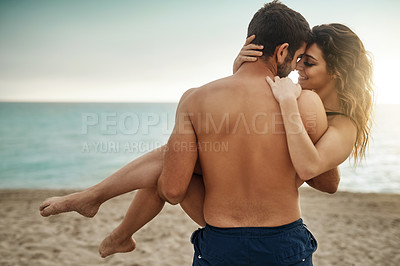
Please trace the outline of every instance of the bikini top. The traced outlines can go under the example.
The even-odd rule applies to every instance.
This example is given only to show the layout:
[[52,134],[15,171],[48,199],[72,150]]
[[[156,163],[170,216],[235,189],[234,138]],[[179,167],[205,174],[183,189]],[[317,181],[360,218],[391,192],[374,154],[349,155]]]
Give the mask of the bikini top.
[[337,112],[326,112],[327,117],[328,116],[337,115],[342,115],[348,117],[349,117],[349,116],[343,113]]

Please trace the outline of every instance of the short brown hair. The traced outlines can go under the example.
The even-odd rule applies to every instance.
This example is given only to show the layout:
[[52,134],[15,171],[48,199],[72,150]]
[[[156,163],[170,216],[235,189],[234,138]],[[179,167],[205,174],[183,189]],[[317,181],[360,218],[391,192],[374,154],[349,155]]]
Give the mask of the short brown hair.
[[276,0],[265,5],[255,13],[248,27],[248,37],[254,34],[256,36],[252,43],[258,44],[264,46],[263,53],[263,58],[264,60],[273,55],[277,46],[284,43],[288,43],[289,45],[288,49],[291,56],[293,56],[303,43],[307,43],[311,37],[311,33],[309,25],[305,18],[299,13],[289,8],[280,2]]

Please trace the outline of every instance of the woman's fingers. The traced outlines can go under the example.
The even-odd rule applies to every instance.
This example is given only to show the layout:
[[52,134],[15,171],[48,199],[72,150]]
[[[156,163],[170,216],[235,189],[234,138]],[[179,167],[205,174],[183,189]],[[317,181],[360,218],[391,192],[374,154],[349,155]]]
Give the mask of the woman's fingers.
[[245,56],[242,58],[244,62],[251,61],[257,61],[258,59],[258,57],[247,57]]
[[262,45],[253,44],[249,44],[242,47],[244,48],[241,49],[246,50],[261,50],[265,47]]
[[297,88],[300,93],[301,93],[302,89],[301,85],[297,83],[296,84]]
[[271,87],[275,84],[273,80],[268,76],[267,75],[266,79],[268,83]]
[[261,51],[251,50],[242,50],[240,54],[244,56],[262,56],[263,53]]
[[277,76],[275,76],[273,81],[270,77],[266,77],[266,79],[271,88],[273,95],[278,102],[280,103],[286,99],[296,99],[300,96],[301,92],[301,88],[299,84],[295,84],[288,78],[281,78]]
[[249,44],[255,39],[255,35],[252,35],[247,38],[246,39],[244,46],[248,45]]
[[246,40],[244,45],[240,51],[238,56],[236,58],[233,65],[233,73],[236,73],[237,71],[244,62],[253,62],[257,61],[259,57],[263,55],[263,52],[258,50],[262,50],[264,48],[263,45],[258,45],[250,43],[255,39],[255,35],[250,35]]

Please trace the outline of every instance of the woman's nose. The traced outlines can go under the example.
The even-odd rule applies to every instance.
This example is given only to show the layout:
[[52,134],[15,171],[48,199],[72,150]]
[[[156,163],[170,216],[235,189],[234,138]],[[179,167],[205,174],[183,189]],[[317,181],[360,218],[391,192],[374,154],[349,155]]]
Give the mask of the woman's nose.
[[296,68],[294,69],[298,70],[298,71],[303,69],[303,64],[301,60],[300,61],[296,63]]

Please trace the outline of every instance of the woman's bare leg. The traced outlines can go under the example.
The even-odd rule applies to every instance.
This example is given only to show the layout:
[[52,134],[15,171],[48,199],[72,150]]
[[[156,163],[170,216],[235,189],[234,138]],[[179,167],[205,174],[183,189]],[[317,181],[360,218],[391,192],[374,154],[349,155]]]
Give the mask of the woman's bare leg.
[[[99,252],[102,257],[106,257],[114,253],[127,252],[134,250],[136,246],[136,243],[131,236],[156,216],[160,212],[163,207],[165,202],[160,198],[156,187],[149,189],[142,189],[138,191],[128,210],[126,215],[121,223],[109,236],[104,239],[99,248]],[[185,212],[197,223],[203,227],[205,224],[203,213],[204,189],[203,178],[197,175],[193,175],[192,179],[185,198],[181,205]]]
[[198,175],[194,174],[189,185],[185,198],[180,204],[182,208],[190,218],[200,226],[204,227],[206,224],[204,217],[203,206],[204,208],[205,189],[203,179],[203,177]]
[[137,189],[146,188],[152,188],[156,187],[157,181],[162,171],[163,157],[165,146],[161,147],[146,154],[131,162],[101,182],[83,191],[71,194],[61,197],[54,197],[46,199],[40,206],[40,214],[45,217],[71,211],[76,211],[82,215],[88,217],[93,217],[97,212],[102,203],[114,197]]
[[[136,195],[123,222],[113,232],[110,236],[103,241],[99,250],[102,255],[107,256],[117,252],[127,252],[135,249],[135,243],[131,236],[160,212],[165,202],[159,197],[157,189],[157,182],[162,170],[164,146],[159,149],[154,150],[135,160],[119,170],[115,173],[98,184],[83,191],[60,197],[53,197],[45,200],[40,207],[40,212],[43,217],[70,211],[76,211],[81,214],[88,217],[93,217],[97,212],[101,204],[111,198],[143,187]],[[181,204],[182,207],[192,219],[200,225],[205,225],[203,214],[204,188],[202,178],[198,176],[194,176],[188,189],[187,197]],[[202,173],[199,165],[197,163],[195,173]],[[111,250],[109,246],[113,247]]]
[[132,237],[133,233],[135,232],[155,217],[162,209],[165,203],[158,195],[158,192],[156,188],[142,189],[138,190],[123,220],[119,226],[115,228],[111,234],[103,240],[99,248],[99,253],[103,258],[115,253],[129,252],[135,249],[136,243]]

